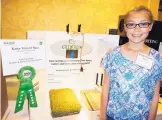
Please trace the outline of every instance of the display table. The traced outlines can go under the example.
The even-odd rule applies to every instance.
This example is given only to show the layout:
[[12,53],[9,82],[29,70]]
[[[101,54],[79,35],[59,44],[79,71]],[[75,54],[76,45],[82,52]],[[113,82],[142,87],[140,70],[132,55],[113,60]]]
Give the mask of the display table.
[[16,101],[9,101],[9,104],[8,109],[7,109],[5,114],[3,118],[1,119],[4,120],[29,120],[29,116],[27,108],[28,108],[27,103],[27,101],[25,101],[24,105],[24,109],[20,112],[16,114],[14,114],[14,112]]
[[[5,120],[89,120],[88,117],[89,117],[87,113],[86,114],[86,109],[83,104],[84,103],[81,103],[83,106],[79,114],[72,115],[61,117],[56,118],[52,118],[50,114],[50,110],[46,99],[44,98],[46,97],[41,96],[40,91],[40,90],[36,92],[37,100],[39,107],[35,108],[30,108],[30,112],[29,114],[28,107],[28,103],[26,99],[24,105],[24,106],[22,111],[18,112],[19,113],[14,114],[14,112],[16,101],[9,101],[9,107],[8,112],[6,112],[7,119],[2,119]],[[45,103],[44,101],[46,101],[46,105]],[[95,120],[97,119],[92,119]],[[97,118],[97,115],[96,116]]]
[[[86,108],[86,106],[82,100],[81,102],[82,106],[83,106],[79,114],[67,116],[56,118],[52,118],[47,115],[45,111],[49,111],[44,107],[43,106],[36,108],[31,108],[30,111],[30,115],[28,109],[28,103],[26,99],[23,110],[18,113],[14,114],[15,105],[15,101],[9,101],[9,106],[7,111],[6,112],[7,119],[5,120],[99,120],[99,110],[93,111],[88,110],[88,108]],[[156,120],[162,120],[162,111],[158,111]],[[40,103],[40,98],[38,101],[39,105]],[[1,119],[4,120],[6,119]],[[43,105],[42,103],[41,105]],[[41,107],[42,107],[43,107],[42,109]]]
[[[45,116],[47,116],[42,114],[44,113],[40,112],[45,110],[40,110],[39,108],[31,111],[34,113],[30,113],[30,116],[28,110],[28,105],[27,101],[25,101],[24,108],[21,112],[14,114],[15,105],[15,101],[9,101],[9,109],[6,114],[7,115],[4,115],[8,117],[5,119],[1,119],[4,120],[46,120],[44,119],[49,120],[50,120],[52,119],[48,119],[48,115],[46,119]],[[80,113],[77,115],[73,115],[62,117],[57,118],[53,118],[52,120],[81,120],[85,119],[83,120],[88,120],[86,115],[84,111],[84,109],[82,109]]]

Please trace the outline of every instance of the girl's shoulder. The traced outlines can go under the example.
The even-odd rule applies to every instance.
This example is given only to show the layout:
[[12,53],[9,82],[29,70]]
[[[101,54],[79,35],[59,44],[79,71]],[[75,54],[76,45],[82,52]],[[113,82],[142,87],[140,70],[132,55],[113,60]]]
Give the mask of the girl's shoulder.
[[154,61],[161,66],[162,66],[162,53],[161,53],[158,51],[152,48],[151,47],[149,55],[154,58]]
[[155,58],[160,57],[162,57],[162,53],[161,53],[158,51],[152,48],[150,48],[150,50],[149,55]]
[[111,59],[117,54],[115,53],[119,53],[120,51],[120,46],[116,46],[116,47],[109,49],[108,50],[104,56],[103,58],[106,58],[110,60]]
[[113,54],[115,52],[119,52],[120,48],[120,46],[116,46],[116,47],[108,49],[107,53],[105,54]]

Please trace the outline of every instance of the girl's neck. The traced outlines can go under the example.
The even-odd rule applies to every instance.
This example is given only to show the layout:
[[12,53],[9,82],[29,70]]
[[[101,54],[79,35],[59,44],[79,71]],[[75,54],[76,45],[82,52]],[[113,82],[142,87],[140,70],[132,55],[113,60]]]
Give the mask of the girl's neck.
[[137,44],[138,43],[128,42],[126,45],[128,50],[135,51],[142,51],[146,50],[147,46],[142,42]]

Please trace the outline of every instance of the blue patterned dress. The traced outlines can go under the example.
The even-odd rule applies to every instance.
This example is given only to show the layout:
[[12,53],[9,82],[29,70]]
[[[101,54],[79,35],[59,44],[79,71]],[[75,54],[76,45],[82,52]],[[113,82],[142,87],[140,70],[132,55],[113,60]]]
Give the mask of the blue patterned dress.
[[116,120],[147,120],[149,114],[150,106],[153,97],[154,91],[155,86],[158,80],[162,79],[162,57],[161,57],[159,52],[153,49],[150,50],[149,55],[153,57],[154,59],[154,63],[151,69],[149,70],[138,65],[134,63],[134,62],[127,59],[121,54],[121,50],[120,46],[118,46],[110,52],[106,54],[104,58],[101,63],[101,66],[105,69],[108,74],[110,78],[110,87],[109,100],[107,108],[107,115],[112,118]]

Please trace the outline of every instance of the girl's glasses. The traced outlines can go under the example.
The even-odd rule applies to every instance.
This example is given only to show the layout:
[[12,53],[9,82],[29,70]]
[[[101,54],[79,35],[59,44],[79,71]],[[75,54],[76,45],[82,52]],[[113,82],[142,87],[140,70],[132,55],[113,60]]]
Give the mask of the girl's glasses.
[[132,29],[136,27],[137,25],[141,28],[146,28],[152,23],[147,22],[143,22],[141,23],[136,24],[134,23],[127,23],[126,26],[128,29]]

